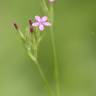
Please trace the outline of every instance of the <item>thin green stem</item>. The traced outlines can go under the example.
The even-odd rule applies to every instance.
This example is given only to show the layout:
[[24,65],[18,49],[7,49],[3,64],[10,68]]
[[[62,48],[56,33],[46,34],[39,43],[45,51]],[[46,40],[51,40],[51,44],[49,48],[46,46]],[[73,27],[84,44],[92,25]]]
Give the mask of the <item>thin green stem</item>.
[[51,33],[51,39],[53,51],[54,61],[54,68],[55,66],[54,72],[56,83],[56,96],[60,96],[60,87],[59,76],[59,72],[57,58],[56,49],[55,44],[55,40],[53,27],[54,19],[54,15],[53,4],[50,8],[50,17],[52,24],[51,29],[50,27]]
[[42,70],[38,61],[36,62],[35,62],[39,71],[43,81],[44,81],[45,84],[48,90],[49,96],[53,96],[53,93],[47,80],[45,77],[45,76]]
[[24,40],[25,40],[24,34],[19,30],[18,31],[23,41]]
[[48,15],[48,8],[46,3],[45,0],[41,0],[42,4],[42,8],[46,15]]
[[30,51],[30,55],[28,54],[32,61],[34,61],[34,63],[35,63],[37,67],[39,72],[40,72],[41,77],[44,82],[49,94],[49,96],[53,96],[53,93],[51,87],[48,82],[44,74],[44,72],[43,72],[37,59],[37,54],[37,50],[35,50],[35,54],[36,58],[35,60],[33,60],[33,56]]

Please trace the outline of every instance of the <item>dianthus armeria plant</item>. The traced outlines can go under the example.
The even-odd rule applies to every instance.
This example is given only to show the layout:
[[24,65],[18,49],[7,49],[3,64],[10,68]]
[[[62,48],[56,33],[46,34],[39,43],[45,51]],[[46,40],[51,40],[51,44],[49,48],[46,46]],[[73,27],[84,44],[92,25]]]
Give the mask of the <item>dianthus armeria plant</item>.
[[[14,26],[21,38],[23,43],[28,55],[37,67],[37,68],[39,71],[42,78],[42,80],[43,80],[47,90],[48,90],[48,96],[61,96],[60,91],[60,86],[58,67],[56,52],[55,43],[54,32],[53,28],[54,24],[54,4],[55,0],[48,0],[48,4],[44,1],[46,0],[41,0],[42,2],[42,7],[43,5],[42,10],[43,10],[45,15],[43,16],[36,15],[35,18],[29,19],[29,27],[25,28],[26,30],[26,32],[25,33],[21,31],[19,25],[18,27],[17,23],[14,23]],[[38,52],[39,46],[42,40],[43,43],[43,39],[44,35],[42,35],[46,32],[46,29],[47,27],[50,28],[50,32],[52,49],[54,58],[54,73],[55,81],[54,81],[56,85],[55,87],[55,91],[53,91],[50,85],[50,84],[47,79],[42,69],[38,60]],[[44,30],[45,32],[43,32]]]

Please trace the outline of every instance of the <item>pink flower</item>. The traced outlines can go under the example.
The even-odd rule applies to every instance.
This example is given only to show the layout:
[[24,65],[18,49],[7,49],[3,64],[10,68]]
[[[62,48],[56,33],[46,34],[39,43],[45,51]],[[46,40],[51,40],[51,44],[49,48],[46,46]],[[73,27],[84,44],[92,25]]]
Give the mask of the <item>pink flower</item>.
[[50,24],[47,20],[48,20],[48,17],[47,16],[43,16],[42,18],[39,16],[35,16],[35,20],[36,20],[32,25],[32,26],[37,27],[39,27],[39,30],[42,31],[46,28],[43,27],[47,26],[51,26],[51,22]]

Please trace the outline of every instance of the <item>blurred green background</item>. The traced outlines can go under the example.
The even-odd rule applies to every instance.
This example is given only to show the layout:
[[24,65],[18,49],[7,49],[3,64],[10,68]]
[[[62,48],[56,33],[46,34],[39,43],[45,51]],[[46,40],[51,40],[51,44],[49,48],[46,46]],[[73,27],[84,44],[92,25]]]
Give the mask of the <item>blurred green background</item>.
[[[56,47],[58,59],[58,65],[59,63],[61,85],[62,91],[61,89],[62,96],[96,96],[96,0],[57,0],[55,4],[55,27],[54,31],[56,42]],[[40,0],[0,0],[0,96],[47,96],[46,93],[47,93],[38,71],[34,63],[32,63],[30,59],[27,55],[26,51],[23,46],[19,36],[18,35],[14,29],[12,23],[15,21],[22,26],[23,26],[22,30],[24,30],[23,28],[28,25],[28,19],[30,18],[34,18],[35,15],[38,15],[43,13],[42,11],[41,4]],[[52,86],[54,86],[53,71],[53,58],[51,46],[50,41],[50,34],[48,31],[40,47],[39,52],[39,60],[41,64],[41,66]]]

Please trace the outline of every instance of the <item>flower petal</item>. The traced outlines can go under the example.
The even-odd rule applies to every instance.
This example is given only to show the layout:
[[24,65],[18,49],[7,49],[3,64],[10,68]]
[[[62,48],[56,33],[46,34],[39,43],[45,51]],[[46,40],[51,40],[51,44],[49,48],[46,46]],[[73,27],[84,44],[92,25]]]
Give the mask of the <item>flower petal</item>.
[[39,29],[41,31],[45,30],[44,29],[44,25],[40,24]]
[[51,26],[51,23],[47,22],[44,22],[43,25],[46,26]]
[[48,20],[48,17],[47,16],[43,16],[41,19],[43,23],[44,22]]
[[36,21],[41,22],[41,20],[40,16],[35,16]]
[[35,22],[31,25],[35,27],[39,26],[39,22]]

